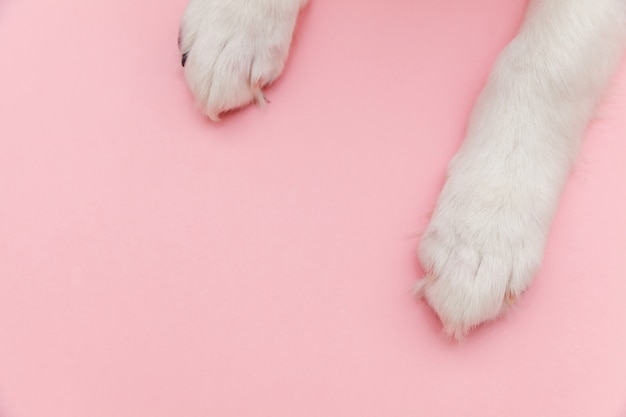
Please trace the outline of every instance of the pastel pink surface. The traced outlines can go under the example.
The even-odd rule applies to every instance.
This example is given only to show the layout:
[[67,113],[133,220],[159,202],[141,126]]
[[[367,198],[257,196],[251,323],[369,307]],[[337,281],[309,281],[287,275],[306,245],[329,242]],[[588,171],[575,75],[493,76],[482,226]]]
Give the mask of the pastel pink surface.
[[468,114],[498,52],[514,34],[526,7],[524,0],[420,1],[313,0],[301,18],[292,55],[284,76],[266,93],[272,103],[265,111],[250,107],[214,125],[198,115],[183,81],[176,44],[178,21],[186,0],[86,2],[82,0],[11,0],[0,3],[0,115],[0,404],[2,417],[165,417],[476,416],[618,416],[626,407],[626,201],[624,187],[626,180],[626,67],[619,73],[598,119],[591,127],[553,227],[543,269],[510,318],[481,328],[458,347],[445,341],[434,313],[411,297],[410,288],[421,272],[414,255],[418,240],[411,237],[424,228],[443,180],[446,164],[462,140]]

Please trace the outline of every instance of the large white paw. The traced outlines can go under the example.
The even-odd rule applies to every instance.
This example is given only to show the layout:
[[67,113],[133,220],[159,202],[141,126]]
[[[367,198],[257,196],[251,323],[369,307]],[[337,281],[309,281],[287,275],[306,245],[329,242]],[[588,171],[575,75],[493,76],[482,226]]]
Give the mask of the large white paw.
[[301,0],[191,0],[182,18],[179,43],[186,80],[203,112],[217,122],[221,113],[244,106],[254,101],[260,104],[264,104],[263,88],[273,82],[282,72],[288,54],[299,9],[305,3]]
[[[449,177],[439,199],[431,221],[421,239],[419,257],[427,276],[417,283],[416,290],[438,314],[448,335],[458,340],[478,324],[494,319],[507,310],[530,284],[541,262],[553,210],[553,196],[546,192],[541,181],[534,177],[532,171],[524,173],[506,166],[506,159],[493,154],[496,162],[488,158],[461,156],[452,164]],[[482,155],[490,155],[487,145]]]

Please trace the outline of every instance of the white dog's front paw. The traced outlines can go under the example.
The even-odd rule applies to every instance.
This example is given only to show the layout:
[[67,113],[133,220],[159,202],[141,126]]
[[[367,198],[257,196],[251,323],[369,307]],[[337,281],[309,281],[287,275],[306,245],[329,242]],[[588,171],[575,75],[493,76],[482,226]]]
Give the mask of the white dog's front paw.
[[472,165],[457,161],[442,192],[432,218],[420,242],[419,257],[427,276],[416,285],[416,292],[423,297],[439,316],[448,335],[457,339],[461,338],[474,326],[497,317],[507,310],[530,284],[541,263],[547,233],[552,215],[551,198],[545,198],[531,173],[521,180],[513,178],[505,168],[500,172],[491,165],[484,169],[486,161],[473,161]]
[[191,0],[182,18],[179,43],[186,80],[203,111],[213,120],[218,120],[221,113],[241,107],[255,101],[262,105],[264,101],[262,89],[274,81],[282,72],[288,53],[299,9],[304,2],[299,0]]

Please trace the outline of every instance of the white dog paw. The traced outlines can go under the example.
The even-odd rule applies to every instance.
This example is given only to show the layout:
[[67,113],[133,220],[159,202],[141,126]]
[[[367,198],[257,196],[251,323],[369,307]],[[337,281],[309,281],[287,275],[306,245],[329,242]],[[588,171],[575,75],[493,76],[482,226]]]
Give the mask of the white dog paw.
[[447,335],[459,340],[471,329],[481,323],[497,318],[510,307],[530,284],[540,265],[551,218],[551,204],[542,204],[542,192],[536,192],[531,175],[519,182],[504,170],[499,173],[480,161],[473,161],[473,165],[457,161],[442,192],[432,218],[421,240],[419,251],[419,257],[427,276],[416,284],[416,293],[424,298],[440,317]]
[[186,80],[203,112],[217,122],[221,113],[242,107],[254,101],[261,105],[265,102],[262,89],[273,82],[281,73],[287,58],[298,13],[302,2],[298,0],[191,0],[182,18],[179,43]]

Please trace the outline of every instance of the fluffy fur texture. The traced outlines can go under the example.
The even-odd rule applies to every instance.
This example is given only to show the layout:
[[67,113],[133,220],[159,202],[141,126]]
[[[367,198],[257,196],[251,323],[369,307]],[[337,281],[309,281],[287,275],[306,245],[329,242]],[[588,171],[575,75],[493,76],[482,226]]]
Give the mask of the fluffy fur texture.
[[185,77],[199,104],[206,115],[214,121],[218,121],[220,113],[241,107],[255,101],[262,106],[265,102],[262,88],[272,83],[281,73],[287,58],[298,13],[307,0],[191,0],[182,18],[179,42],[185,68]]
[[[472,114],[466,139],[449,166],[447,180],[420,244],[419,257],[428,275],[416,285],[416,291],[440,316],[447,334],[458,339],[475,326],[499,316],[510,307],[530,284],[541,262],[547,236],[560,194],[588,122],[621,56],[626,36],[626,0],[530,0],[526,18],[518,35],[501,54]],[[262,88],[278,78],[286,60],[298,12],[307,0],[191,0],[182,21],[181,42],[186,78],[203,111],[215,121],[222,112],[240,107],[254,101],[263,103]]]

